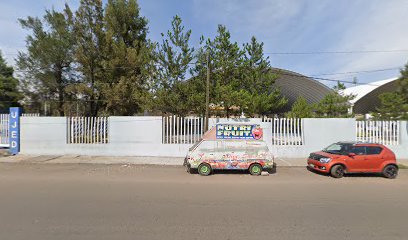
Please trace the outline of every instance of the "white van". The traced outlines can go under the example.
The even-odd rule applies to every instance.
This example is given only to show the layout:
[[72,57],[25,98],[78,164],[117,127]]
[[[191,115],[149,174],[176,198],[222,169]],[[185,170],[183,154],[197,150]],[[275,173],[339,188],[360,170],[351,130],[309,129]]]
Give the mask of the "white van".
[[263,140],[263,131],[258,124],[236,123],[228,123],[224,124],[218,124],[210,130],[204,134],[203,138],[190,148],[184,162],[188,172],[195,172],[191,170],[197,170],[200,175],[209,175],[215,169],[226,169],[249,170],[251,175],[260,175],[263,170],[272,170],[275,166],[273,155],[269,151],[267,144]]

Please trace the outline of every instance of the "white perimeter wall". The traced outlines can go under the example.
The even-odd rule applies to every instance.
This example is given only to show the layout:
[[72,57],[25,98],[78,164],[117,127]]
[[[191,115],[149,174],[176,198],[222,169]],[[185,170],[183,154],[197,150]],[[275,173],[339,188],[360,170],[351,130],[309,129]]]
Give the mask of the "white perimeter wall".
[[[61,155],[65,154],[74,155],[117,156],[137,156],[184,157],[190,145],[182,144],[162,144],[162,117],[109,117],[109,144],[67,144],[67,126],[65,117],[21,117],[21,154],[49,155]],[[279,158],[306,158],[310,152],[318,151],[332,143],[339,141],[356,141],[356,121],[353,119],[326,119],[303,119],[303,137],[304,144],[300,146],[271,146],[271,123],[261,123],[261,119],[250,119],[251,122],[260,123],[264,130],[264,139],[269,145],[270,149],[275,156]],[[400,145],[390,147],[396,154],[399,159],[408,159],[408,122],[401,122],[400,141]],[[226,119],[210,119],[210,127],[221,121],[225,123]]]

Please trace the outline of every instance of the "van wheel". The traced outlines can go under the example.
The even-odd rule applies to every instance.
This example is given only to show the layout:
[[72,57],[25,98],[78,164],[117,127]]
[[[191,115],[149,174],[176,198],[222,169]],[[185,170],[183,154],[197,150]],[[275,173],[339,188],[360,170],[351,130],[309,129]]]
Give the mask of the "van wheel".
[[261,175],[262,171],[262,166],[260,164],[256,163],[254,164],[252,164],[249,169],[250,174],[253,175]]
[[345,171],[345,167],[341,165],[336,165],[332,167],[330,172],[332,177],[337,178],[342,178],[344,175]]
[[210,165],[206,163],[201,163],[198,167],[198,173],[203,176],[207,176],[211,174],[212,170]]
[[390,179],[395,179],[397,177],[398,173],[398,168],[394,165],[387,165],[383,170],[383,176]]

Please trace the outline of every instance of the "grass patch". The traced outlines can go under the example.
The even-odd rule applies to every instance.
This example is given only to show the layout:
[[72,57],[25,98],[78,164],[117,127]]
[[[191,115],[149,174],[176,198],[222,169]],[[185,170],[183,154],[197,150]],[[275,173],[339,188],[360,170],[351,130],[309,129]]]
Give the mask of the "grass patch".
[[408,166],[402,164],[398,164],[399,169],[408,169]]

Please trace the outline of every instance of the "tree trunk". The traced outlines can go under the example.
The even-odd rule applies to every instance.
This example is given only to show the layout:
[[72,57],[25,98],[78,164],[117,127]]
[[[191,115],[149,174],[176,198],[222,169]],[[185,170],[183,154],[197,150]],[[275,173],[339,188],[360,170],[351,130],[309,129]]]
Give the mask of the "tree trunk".
[[60,116],[64,116],[64,87],[62,77],[62,67],[61,65],[57,65],[55,71],[55,76],[57,85],[58,103],[57,102],[58,110],[58,115]]

